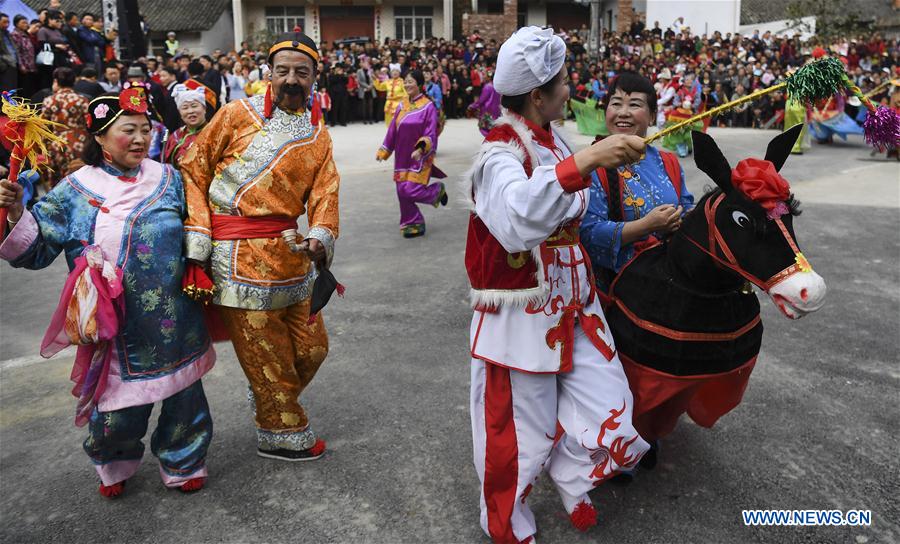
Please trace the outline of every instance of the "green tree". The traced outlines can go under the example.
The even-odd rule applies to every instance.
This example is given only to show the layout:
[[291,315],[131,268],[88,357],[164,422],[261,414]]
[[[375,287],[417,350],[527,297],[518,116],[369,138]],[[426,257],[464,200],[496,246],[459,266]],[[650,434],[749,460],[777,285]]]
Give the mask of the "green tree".
[[816,35],[826,39],[842,35],[852,34],[872,30],[874,21],[862,19],[857,11],[853,9],[854,3],[843,0],[791,0],[786,7],[786,13],[793,24],[808,31],[812,30],[800,20],[804,17],[814,16],[816,20]]

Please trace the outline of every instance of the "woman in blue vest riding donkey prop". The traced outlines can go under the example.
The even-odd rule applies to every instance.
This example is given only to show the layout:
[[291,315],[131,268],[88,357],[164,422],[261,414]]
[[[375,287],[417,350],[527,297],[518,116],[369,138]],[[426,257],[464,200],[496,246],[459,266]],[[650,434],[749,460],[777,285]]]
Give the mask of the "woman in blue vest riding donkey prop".
[[[677,230],[684,214],[693,207],[694,198],[685,185],[683,171],[675,154],[647,145],[644,157],[639,162],[612,169],[598,169],[594,172],[588,209],[581,224],[581,237],[592,262],[597,287],[604,293],[608,290],[612,278],[640,249]],[[633,72],[622,72],[611,82],[606,104],[606,121],[610,134],[621,134],[645,137],[649,126],[656,117],[656,94],[652,85],[645,77]]]

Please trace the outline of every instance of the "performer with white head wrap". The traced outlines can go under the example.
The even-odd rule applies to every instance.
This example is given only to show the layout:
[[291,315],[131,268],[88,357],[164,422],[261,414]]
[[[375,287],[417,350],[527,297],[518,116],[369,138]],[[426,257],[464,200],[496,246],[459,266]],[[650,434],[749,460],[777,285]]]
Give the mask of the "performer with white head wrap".
[[632,397],[596,293],[587,255],[579,242],[579,223],[587,207],[592,171],[639,161],[645,145],[640,137],[618,134],[577,152],[550,123],[562,117],[568,94],[564,68],[565,43],[549,29],[528,26],[517,31],[501,46],[493,82],[505,111],[486,138],[467,179],[465,194],[472,197],[466,256],[474,309],[470,345],[472,360],[471,402],[474,460],[481,483],[481,527],[497,543],[532,543],[537,526],[525,499],[542,471],[547,470],[557,487],[573,525],[583,531],[595,524],[597,515],[586,492],[619,471],[633,467],[649,447],[631,426]]
[[216,97],[215,93],[195,80],[189,80],[183,84],[178,84],[173,87],[172,95],[184,125],[173,132],[166,135],[161,162],[167,163],[178,167],[187,150],[192,146],[198,135],[215,113]]

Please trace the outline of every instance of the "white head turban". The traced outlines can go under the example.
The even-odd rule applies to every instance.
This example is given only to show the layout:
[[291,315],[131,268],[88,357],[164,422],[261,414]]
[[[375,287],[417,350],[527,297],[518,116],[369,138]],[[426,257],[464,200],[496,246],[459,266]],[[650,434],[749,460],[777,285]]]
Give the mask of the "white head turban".
[[522,27],[502,44],[498,56],[493,82],[494,87],[501,95],[514,96],[527,93],[553,79],[560,71],[564,63],[566,52],[566,45],[560,37],[555,35],[552,28],[541,28],[536,26]]
[[206,106],[205,94],[203,88],[190,89],[183,84],[178,84],[173,89],[173,97],[179,109],[185,103],[192,101],[196,101]]

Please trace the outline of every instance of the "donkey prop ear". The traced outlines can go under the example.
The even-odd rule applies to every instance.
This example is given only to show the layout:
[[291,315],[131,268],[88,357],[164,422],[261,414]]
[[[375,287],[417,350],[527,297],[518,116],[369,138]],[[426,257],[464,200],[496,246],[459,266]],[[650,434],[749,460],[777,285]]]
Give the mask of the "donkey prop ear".
[[709,176],[723,192],[728,193],[734,189],[731,180],[731,168],[727,160],[711,136],[699,131],[692,131],[692,137],[695,162],[698,168]]
[[772,162],[777,172],[781,170],[803,128],[803,124],[799,123],[786,130],[771,140],[767,147],[765,160]]

